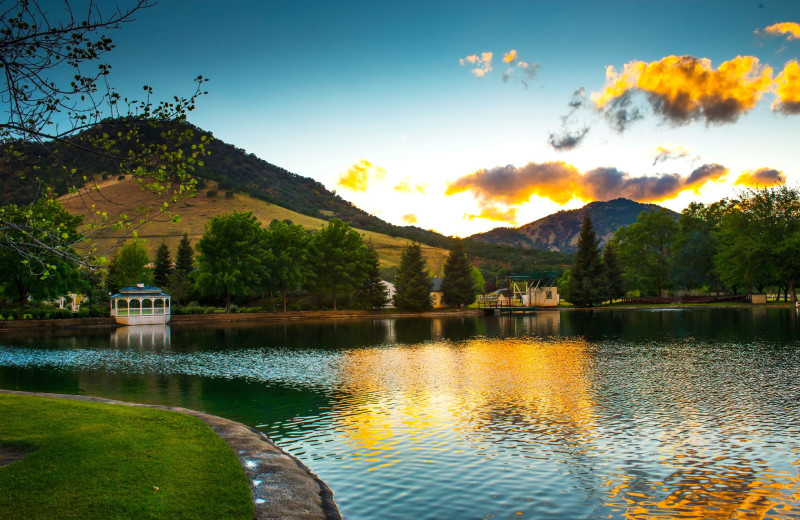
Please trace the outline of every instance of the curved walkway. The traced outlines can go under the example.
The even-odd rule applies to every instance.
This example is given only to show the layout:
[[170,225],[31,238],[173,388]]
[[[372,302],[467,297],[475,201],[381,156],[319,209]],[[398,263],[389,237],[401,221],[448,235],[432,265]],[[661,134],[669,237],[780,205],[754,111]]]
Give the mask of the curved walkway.
[[0,390],[1,393],[28,395],[152,408],[174,411],[194,416],[204,421],[234,450],[250,481],[250,487],[254,502],[256,520],[279,519],[316,520],[341,520],[341,516],[335,503],[331,489],[299,460],[280,449],[262,433],[245,425],[219,417],[184,408],[124,402],[90,396],[27,392]]

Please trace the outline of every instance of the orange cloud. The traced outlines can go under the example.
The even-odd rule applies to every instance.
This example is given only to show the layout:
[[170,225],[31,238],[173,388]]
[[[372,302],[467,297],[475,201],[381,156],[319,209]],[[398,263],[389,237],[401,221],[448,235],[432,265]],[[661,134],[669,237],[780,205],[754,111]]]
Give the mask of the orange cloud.
[[[763,32],[774,36],[787,35],[787,39],[790,40],[800,39],[800,24],[792,22],[783,22],[774,24],[763,29]],[[754,32],[759,35],[760,31],[757,30]]]
[[777,184],[781,184],[785,182],[785,178],[780,171],[768,168],[762,168],[754,171],[745,171],[739,176],[735,182],[736,185],[753,186],[769,186]]
[[412,186],[408,179],[404,179],[395,186],[394,185],[394,190],[403,193],[415,193],[424,194],[426,191],[427,185],[423,184],[417,184]]
[[459,59],[460,66],[474,66],[469,71],[477,77],[483,77],[488,73],[492,72],[492,66],[493,52],[482,52],[480,56],[476,55],[472,55]]
[[509,51],[509,52],[504,54],[503,61],[506,63],[510,63],[514,62],[517,58],[517,51],[513,49]]
[[405,223],[410,224],[414,224],[418,222],[416,215],[412,214],[406,214],[401,217],[401,218]]
[[517,208],[507,208],[503,209],[496,206],[488,206],[481,209],[480,214],[464,214],[464,218],[470,220],[481,219],[508,223],[514,225],[517,223]]
[[703,119],[707,124],[733,122],[742,114],[752,109],[762,96],[772,88],[772,68],[767,65],[761,65],[755,56],[739,56],[723,63],[715,71],[709,59],[689,56],[669,56],[650,63],[635,61],[626,64],[621,72],[617,72],[612,65],[607,68],[607,81],[604,90],[592,94],[591,98],[597,109],[602,110],[617,123],[618,129],[623,130],[627,122],[638,117],[630,102],[630,95],[636,91],[644,92],[652,110],[664,119],[676,124],[684,124],[694,120]]
[[786,114],[800,114],[800,64],[795,60],[788,61],[783,70],[777,77],[775,81],[775,91],[776,99],[772,105],[772,109]]
[[675,173],[650,176],[634,177],[615,168],[597,168],[581,174],[576,167],[563,162],[531,163],[520,168],[510,165],[489,170],[483,169],[460,178],[448,185],[446,196],[469,191],[478,201],[480,207],[486,209],[499,205],[514,206],[526,203],[535,195],[549,199],[562,205],[574,199],[588,200],[608,200],[623,197],[642,202],[656,202],[670,199],[687,190],[696,191],[707,183],[719,180],[729,172],[726,167],[716,164],[709,164],[701,166],[685,177]]
[[383,179],[386,173],[384,169],[374,165],[365,159],[361,159],[360,161],[352,166],[345,172],[341,174],[336,185],[349,190],[359,192],[365,192],[372,181]]

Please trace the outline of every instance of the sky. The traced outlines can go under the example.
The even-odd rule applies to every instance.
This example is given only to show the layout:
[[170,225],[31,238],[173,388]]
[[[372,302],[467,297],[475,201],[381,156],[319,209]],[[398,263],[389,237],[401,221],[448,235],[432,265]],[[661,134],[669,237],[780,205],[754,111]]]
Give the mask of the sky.
[[519,226],[558,211],[622,196],[680,211],[693,201],[708,203],[742,193],[746,187],[782,181],[800,187],[800,1],[551,2],[383,1],[249,1],[165,0],[138,14],[136,21],[108,34],[117,46],[106,60],[113,65],[110,80],[122,94],[136,97],[145,83],[153,87],[156,98],[191,94],[195,76],[208,77],[207,91],[188,120],[218,138],[292,172],[315,179],[364,210],[396,225],[412,224],[449,235],[466,236],[501,226]]

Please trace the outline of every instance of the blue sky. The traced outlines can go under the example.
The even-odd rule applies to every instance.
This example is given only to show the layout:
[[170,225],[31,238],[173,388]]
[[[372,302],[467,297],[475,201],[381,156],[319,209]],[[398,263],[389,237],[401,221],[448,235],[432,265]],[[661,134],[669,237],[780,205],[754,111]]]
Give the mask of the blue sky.
[[[189,94],[196,75],[209,77],[208,91],[189,120],[219,138],[293,172],[316,179],[365,210],[393,223],[413,222],[420,227],[463,236],[502,225],[521,225],[563,208],[581,207],[587,200],[587,190],[546,195],[563,186],[545,179],[550,170],[525,166],[563,162],[574,167],[579,184],[585,173],[600,167],[625,173],[627,179],[677,174],[682,181],[704,164],[724,165],[727,174],[658,201],[677,211],[693,200],[709,202],[737,194],[734,182],[743,171],[765,168],[779,172],[790,185],[798,185],[800,115],[786,115],[769,109],[774,95],[766,92],[754,107],[741,111],[734,121],[705,123],[702,117],[682,125],[664,120],[639,91],[634,98],[645,115],[621,133],[614,132],[588,96],[605,88],[607,65],[619,71],[633,60],[651,64],[671,55],[710,59],[712,68],[741,56],[751,56],[772,67],[774,77],[800,53],[800,39],[763,33],[764,28],[782,22],[800,22],[800,2],[507,2],[226,2],[166,0],[139,14],[137,21],[111,34],[117,47],[108,60],[113,66],[111,79],[122,93],[136,96],[142,84],[152,85],[157,95]],[[590,128],[578,147],[560,152],[548,144],[548,134],[559,130],[573,92],[584,87],[587,102],[571,119],[572,128]],[[492,51],[492,71],[479,78],[458,60]],[[503,82],[503,73],[511,67],[520,79],[519,61],[537,65],[537,74],[524,84],[516,79]],[[679,151],[654,165],[654,153],[659,146]],[[489,209],[505,216],[505,221],[474,218]],[[502,57],[514,49],[518,58],[507,67]],[[463,190],[444,195],[458,179]],[[348,177],[365,181],[354,190]],[[484,169],[486,175],[468,177]]]

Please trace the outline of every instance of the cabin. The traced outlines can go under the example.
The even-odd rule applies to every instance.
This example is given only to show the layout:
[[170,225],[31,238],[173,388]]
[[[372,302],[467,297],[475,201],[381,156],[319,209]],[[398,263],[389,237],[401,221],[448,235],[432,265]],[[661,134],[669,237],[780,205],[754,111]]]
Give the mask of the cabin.
[[560,297],[558,293],[557,280],[557,273],[554,271],[535,271],[528,274],[513,274],[508,276],[506,286],[511,294],[511,306],[534,307],[555,307],[559,305]]
[[432,279],[432,288],[430,294],[430,299],[431,305],[434,309],[443,308],[447,306],[444,302],[444,294],[442,290],[442,286],[443,278],[437,277]]
[[396,289],[394,285],[390,282],[384,280],[380,280],[382,285],[387,292],[388,302],[383,308],[394,308],[394,297],[396,293]]
[[117,323],[128,325],[141,325],[164,324],[170,321],[171,297],[158,288],[139,283],[137,285],[124,288],[110,298],[111,315]]

